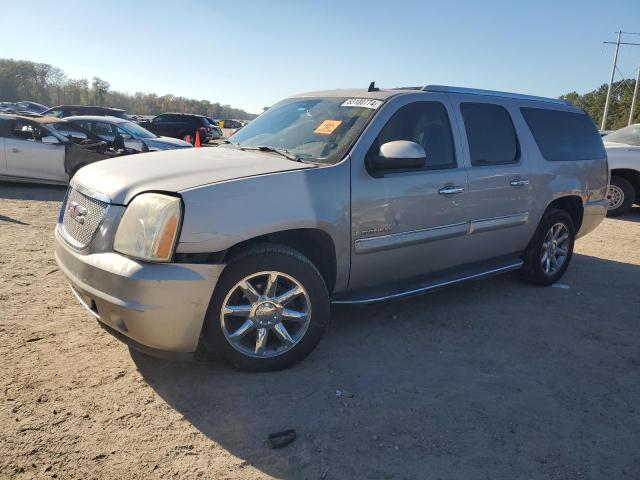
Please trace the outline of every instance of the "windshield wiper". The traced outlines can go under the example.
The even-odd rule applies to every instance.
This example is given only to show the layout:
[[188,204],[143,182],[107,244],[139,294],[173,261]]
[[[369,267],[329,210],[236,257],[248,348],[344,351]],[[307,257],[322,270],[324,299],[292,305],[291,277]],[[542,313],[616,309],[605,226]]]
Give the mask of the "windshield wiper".
[[246,151],[261,151],[272,152],[277,153],[286,158],[290,160],[301,162],[301,158],[297,155],[286,150],[264,145],[262,146],[251,146],[247,147],[239,145],[235,145],[241,150]]

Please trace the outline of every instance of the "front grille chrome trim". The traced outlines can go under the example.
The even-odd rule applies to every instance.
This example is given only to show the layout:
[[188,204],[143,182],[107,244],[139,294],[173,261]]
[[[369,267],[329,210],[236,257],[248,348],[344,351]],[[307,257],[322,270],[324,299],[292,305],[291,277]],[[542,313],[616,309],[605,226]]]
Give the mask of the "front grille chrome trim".
[[111,198],[107,195],[92,189],[76,182],[72,180],[70,183],[70,187],[86,196],[100,201],[104,203],[111,204]]
[[[99,229],[110,208],[110,204],[99,199],[87,195],[88,192],[97,193],[85,188],[83,192],[76,186],[71,186],[68,191],[61,214],[60,227],[60,231],[65,241],[73,248],[77,250],[82,250],[89,246]],[[87,217],[83,217],[81,223],[69,213],[69,205],[71,201],[84,209]]]

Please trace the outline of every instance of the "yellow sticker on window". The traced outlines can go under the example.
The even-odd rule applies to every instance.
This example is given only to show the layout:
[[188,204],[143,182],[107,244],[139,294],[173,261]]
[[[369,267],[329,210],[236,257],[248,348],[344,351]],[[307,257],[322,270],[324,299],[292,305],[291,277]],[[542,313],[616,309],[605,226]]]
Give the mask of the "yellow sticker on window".
[[314,131],[314,133],[323,135],[327,135],[331,134],[341,125],[342,121],[338,120],[324,120]]

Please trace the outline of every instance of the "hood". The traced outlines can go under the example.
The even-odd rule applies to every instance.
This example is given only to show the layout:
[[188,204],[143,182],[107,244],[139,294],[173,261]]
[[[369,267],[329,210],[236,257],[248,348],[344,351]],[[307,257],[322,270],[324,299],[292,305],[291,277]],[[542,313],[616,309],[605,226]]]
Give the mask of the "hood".
[[241,151],[234,148],[220,147],[178,149],[125,156],[93,163],[81,169],[72,180],[72,185],[77,183],[108,196],[114,204],[126,205],[135,195],[147,191],[158,191],[177,192],[204,185],[236,179],[279,172],[314,168],[313,165],[292,161],[273,153]]
[[602,142],[607,150],[614,149],[612,150],[619,149],[636,150],[640,150],[640,146],[632,145],[623,143],[613,142],[609,142],[605,140]]
[[174,148],[181,148],[192,147],[192,145],[182,140],[174,138],[161,136],[163,137],[140,139],[151,149],[155,149],[162,150]]

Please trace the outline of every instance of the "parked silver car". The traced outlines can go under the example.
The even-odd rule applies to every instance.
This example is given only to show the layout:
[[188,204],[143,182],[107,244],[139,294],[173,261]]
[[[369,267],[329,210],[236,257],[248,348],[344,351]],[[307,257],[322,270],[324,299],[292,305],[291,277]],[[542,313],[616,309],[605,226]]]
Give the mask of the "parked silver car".
[[72,182],[56,228],[56,259],[79,299],[107,330],[143,351],[159,355],[191,355],[201,345],[245,370],[269,370],[287,367],[312,352],[329,322],[330,303],[369,303],[407,297],[455,283],[519,269],[528,281],[545,286],[556,282],[569,266],[575,239],[594,230],[606,214],[608,170],[605,150],[592,120],[582,111],[558,100],[452,87],[429,86],[415,89],[321,91],[288,98],[270,108],[220,147],[139,155],[134,162],[115,160],[84,167]]
[[52,117],[30,116],[0,113],[0,180],[54,184],[67,184],[79,169],[90,163],[132,153],[126,149],[117,149],[112,143],[104,141],[90,132],[65,120]]
[[121,137],[126,147],[141,152],[167,150],[181,148],[192,148],[191,144],[182,140],[169,137],[164,137],[158,136],[130,120],[116,117],[106,116],[73,116],[64,119],[73,124],[78,125],[90,131],[106,141],[113,142],[117,136]]

